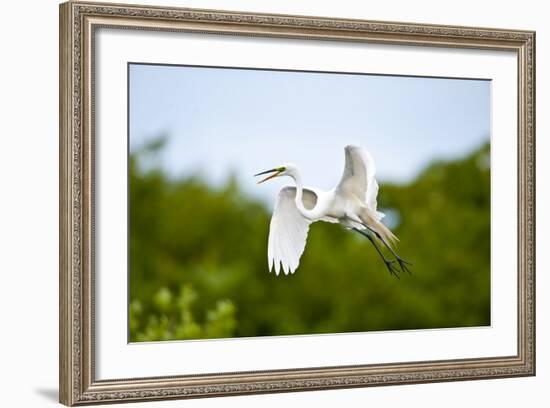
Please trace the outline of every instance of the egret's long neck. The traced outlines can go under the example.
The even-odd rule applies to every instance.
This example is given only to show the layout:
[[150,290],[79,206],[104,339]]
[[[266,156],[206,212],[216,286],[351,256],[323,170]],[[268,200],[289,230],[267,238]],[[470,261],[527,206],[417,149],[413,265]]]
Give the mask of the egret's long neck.
[[302,198],[303,196],[303,188],[302,181],[300,173],[297,170],[291,175],[295,182],[297,191],[295,199],[295,203],[298,209],[303,216],[310,219],[312,215],[310,210],[306,209],[303,204]]

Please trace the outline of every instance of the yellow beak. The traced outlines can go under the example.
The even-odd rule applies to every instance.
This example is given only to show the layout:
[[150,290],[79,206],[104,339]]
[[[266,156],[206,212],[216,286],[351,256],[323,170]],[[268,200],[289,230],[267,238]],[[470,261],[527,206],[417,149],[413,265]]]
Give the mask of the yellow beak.
[[278,175],[282,172],[276,169],[272,169],[270,170],[264,171],[256,174],[253,176],[265,175],[263,174],[274,173],[272,174],[258,182],[257,184],[260,184],[278,176]]

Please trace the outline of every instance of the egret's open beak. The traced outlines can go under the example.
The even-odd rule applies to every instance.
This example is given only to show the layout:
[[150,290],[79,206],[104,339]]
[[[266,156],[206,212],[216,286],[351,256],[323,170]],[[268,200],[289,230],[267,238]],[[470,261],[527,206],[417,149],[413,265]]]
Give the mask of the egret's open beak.
[[272,170],[268,170],[255,174],[254,177],[270,173],[274,173],[272,174],[258,182],[257,184],[261,184],[262,183],[278,176],[278,175],[282,172],[276,169],[270,169]]

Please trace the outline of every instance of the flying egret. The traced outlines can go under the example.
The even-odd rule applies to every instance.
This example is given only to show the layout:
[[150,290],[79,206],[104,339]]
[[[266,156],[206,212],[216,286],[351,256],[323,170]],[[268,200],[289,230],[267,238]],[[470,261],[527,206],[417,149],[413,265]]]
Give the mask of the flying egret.
[[[407,266],[411,264],[398,256],[392,247],[397,238],[380,220],[385,216],[377,208],[378,185],[375,176],[375,163],[368,151],[360,147],[349,145],[345,147],[345,165],[342,177],[337,186],[329,191],[323,191],[316,188],[304,188],[298,167],[293,164],[288,164],[255,174],[254,176],[270,175],[257,183],[259,184],[277,177],[288,176],[294,180],[296,186],[285,186],[280,190],[270,224],[268,243],[268,259],[269,271],[274,270],[278,276],[281,268],[285,274],[294,273],[298,267],[300,258],[304,250],[310,223],[318,221],[337,223],[368,238],[382,259],[390,273],[398,277],[398,272],[403,271],[410,272]],[[387,259],[378,244],[379,240],[391,253],[395,259]],[[395,266],[395,262],[399,264],[400,270]]]

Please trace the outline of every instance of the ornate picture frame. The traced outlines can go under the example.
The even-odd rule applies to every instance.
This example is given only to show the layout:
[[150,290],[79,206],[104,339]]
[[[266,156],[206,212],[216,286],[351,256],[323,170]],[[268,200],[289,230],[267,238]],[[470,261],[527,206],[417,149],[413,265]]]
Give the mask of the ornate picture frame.
[[[529,31],[432,25],[204,10],[79,2],[68,2],[60,5],[60,302],[60,401],[67,405],[119,402],[326,389],[524,376],[535,375],[535,32]],[[517,59],[517,161],[518,244],[517,252],[517,354],[504,356],[379,364],[369,364],[277,370],[172,376],[105,379],[96,379],[95,315],[94,311],[96,295],[95,278],[96,253],[94,249],[95,231],[95,148],[94,51],[96,30],[103,27],[151,31],[205,33],[276,38],[440,47],[450,49],[500,50],[516,53]]]

